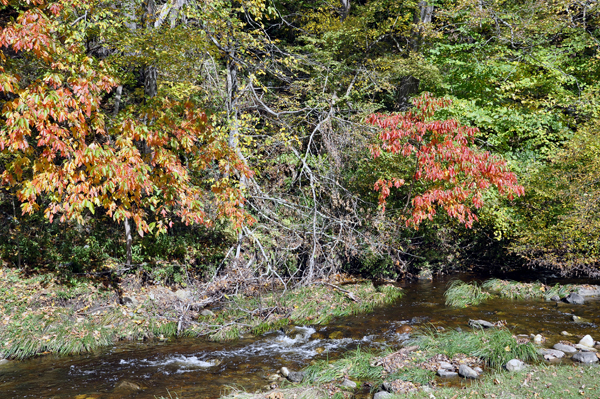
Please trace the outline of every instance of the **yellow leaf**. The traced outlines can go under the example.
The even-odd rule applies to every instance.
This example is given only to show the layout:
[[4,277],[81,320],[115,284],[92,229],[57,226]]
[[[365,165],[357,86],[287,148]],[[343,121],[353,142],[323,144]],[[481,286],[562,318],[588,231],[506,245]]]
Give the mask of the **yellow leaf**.
[[506,346],[504,349],[506,350],[504,351],[510,352],[511,350],[510,346]]

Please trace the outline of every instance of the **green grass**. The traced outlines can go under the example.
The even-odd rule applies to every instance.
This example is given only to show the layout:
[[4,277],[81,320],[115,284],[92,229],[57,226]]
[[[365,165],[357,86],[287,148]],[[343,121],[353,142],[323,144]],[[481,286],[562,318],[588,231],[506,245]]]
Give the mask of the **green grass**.
[[473,305],[477,305],[487,300],[491,297],[491,294],[483,290],[476,282],[468,283],[459,280],[455,280],[450,282],[444,295],[446,299],[446,305],[454,307],[465,307]]
[[438,332],[432,329],[428,329],[421,332],[413,341],[417,345],[424,351],[444,354],[450,357],[460,353],[480,358],[490,367],[497,369],[513,358],[517,358],[525,362],[529,362],[538,359],[537,349],[532,343],[519,344],[508,329],[494,329],[469,332],[456,331]]
[[354,380],[368,380],[382,382],[382,375],[383,368],[379,366],[375,367],[371,366],[371,363],[376,356],[374,352],[364,350],[359,347],[354,351],[347,352],[343,358],[332,362],[321,360],[310,366],[304,369],[305,375],[304,384],[309,385],[325,383],[342,378],[346,376]]

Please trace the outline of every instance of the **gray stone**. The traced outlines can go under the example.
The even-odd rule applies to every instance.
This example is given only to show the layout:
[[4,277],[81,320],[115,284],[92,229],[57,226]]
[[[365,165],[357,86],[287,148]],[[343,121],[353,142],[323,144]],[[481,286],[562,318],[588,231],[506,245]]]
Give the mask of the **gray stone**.
[[474,370],[470,367],[464,364],[463,364],[461,365],[460,365],[458,373],[460,377],[471,379],[475,379],[479,377],[479,374]]
[[348,379],[344,379],[344,381],[340,384],[344,387],[353,389],[357,387],[357,386],[356,382],[352,381]]
[[285,377],[289,377],[288,376],[290,372],[289,369],[286,367],[282,367],[280,370],[281,374]]
[[575,354],[574,354],[572,358],[572,360],[583,363],[594,363],[598,362],[598,358],[595,353],[589,352],[579,352]]
[[200,314],[203,316],[213,317],[216,315],[212,311],[208,309],[203,309]]
[[558,302],[560,301],[560,297],[557,295],[553,295],[550,299],[551,301]]
[[590,323],[590,320],[585,318],[580,317],[575,315],[573,315],[572,318],[573,321],[577,323]]
[[579,344],[588,347],[593,347],[595,343],[594,339],[589,335],[585,335],[579,342]]
[[378,392],[373,395],[373,399],[382,399],[391,398],[393,395],[390,393],[385,391],[381,391],[379,392]]
[[584,303],[585,301],[583,297],[579,294],[575,293],[570,293],[565,299],[567,303],[572,304],[577,304],[579,305]]
[[586,345],[576,344],[575,347],[576,348],[582,351],[587,352],[597,352],[597,349],[592,347],[584,346]]
[[[551,358],[561,358],[565,356],[564,352],[559,350],[553,349],[542,348],[537,352],[539,353],[545,357],[547,356]],[[547,359],[545,360],[549,360],[551,359]]]
[[566,336],[572,336],[572,334],[566,331],[563,331],[562,330],[561,335]]
[[451,363],[442,361],[439,363],[439,367],[440,369],[449,370],[454,370],[454,366]]
[[119,390],[136,391],[140,390],[143,388],[141,386],[133,382],[125,380],[122,380],[124,381],[120,381],[115,387],[115,390]]
[[304,373],[302,372],[289,372],[288,376],[287,377],[289,381],[296,383],[301,383],[304,378]]
[[523,370],[525,366],[525,363],[518,359],[512,359],[506,363],[505,368],[509,371],[514,372]]
[[479,374],[483,373],[483,369],[480,367],[477,366],[472,368]]
[[495,326],[491,323],[487,321],[483,320],[469,320],[469,326],[476,328],[491,328]]
[[540,334],[538,334],[533,337],[533,342],[536,344],[541,344],[545,341],[544,337]]
[[558,343],[553,346],[554,349],[567,353],[576,353],[577,351],[577,349],[571,346]]
[[9,362],[9,360],[2,358],[0,354],[0,366],[3,365],[8,364]]
[[444,369],[438,369],[437,371],[437,375],[441,377],[454,377],[458,376],[458,373]]

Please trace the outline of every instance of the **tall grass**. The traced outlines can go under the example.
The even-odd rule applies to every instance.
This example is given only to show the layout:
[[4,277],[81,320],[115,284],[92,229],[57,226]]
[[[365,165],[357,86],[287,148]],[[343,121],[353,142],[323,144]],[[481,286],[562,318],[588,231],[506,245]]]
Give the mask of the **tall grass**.
[[449,283],[447,290],[444,295],[446,299],[446,305],[454,307],[466,307],[472,305],[477,305],[491,298],[491,294],[483,290],[476,282],[466,283],[460,280],[454,280]]

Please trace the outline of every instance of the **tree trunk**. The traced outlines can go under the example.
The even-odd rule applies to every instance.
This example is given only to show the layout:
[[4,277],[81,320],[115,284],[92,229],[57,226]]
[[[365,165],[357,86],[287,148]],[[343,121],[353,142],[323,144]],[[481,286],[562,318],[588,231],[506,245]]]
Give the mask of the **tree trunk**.
[[132,240],[131,227],[128,218],[125,218],[124,223],[125,228],[126,248],[126,264],[128,267],[131,266],[132,262]]

